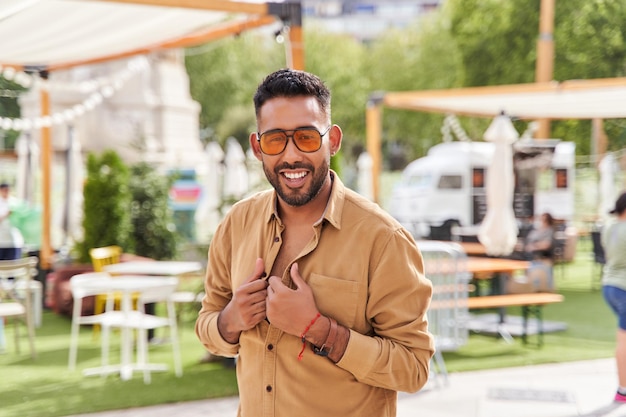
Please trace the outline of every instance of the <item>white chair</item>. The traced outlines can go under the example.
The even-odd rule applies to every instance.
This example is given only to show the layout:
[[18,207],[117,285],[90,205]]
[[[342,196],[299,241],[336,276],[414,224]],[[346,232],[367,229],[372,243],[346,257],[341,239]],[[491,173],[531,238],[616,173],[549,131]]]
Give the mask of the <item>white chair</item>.
[[11,318],[15,320],[14,328],[16,352],[20,354],[19,333],[19,326],[17,321],[22,320],[26,325],[29,341],[31,356],[34,360],[36,358],[35,339],[35,322],[33,300],[33,285],[32,277],[38,274],[36,268],[38,260],[36,256],[14,260],[6,260],[0,261],[0,320],[7,318]]
[[[178,283],[178,279],[174,277],[161,277],[162,284],[157,287],[151,287],[143,289],[138,293],[137,310],[122,312],[116,312],[103,321],[102,325],[103,351],[108,351],[110,328],[116,328],[132,330],[137,330],[137,364],[132,368],[143,371],[145,383],[151,383],[151,371],[166,370],[162,365],[149,363],[148,356],[148,348],[147,331],[159,328],[169,328],[169,336],[172,345],[175,373],[179,377],[183,375],[177,326],[177,316],[174,303],[174,296]],[[162,317],[145,313],[145,304],[164,302],[166,307],[167,317]]]
[[[91,272],[74,275],[70,280],[70,287],[73,299],[73,306],[68,366],[70,370],[74,370],[76,366],[79,337],[79,326],[84,325],[94,326],[102,324],[106,317],[110,316],[110,312],[113,308],[113,297],[106,297],[107,294],[112,294],[109,288],[111,278],[109,274],[105,272]],[[89,296],[100,297],[104,295],[106,298],[106,306],[104,312],[98,314],[83,316],[82,311],[83,300]],[[102,366],[106,366],[108,362],[108,350],[102,350]]]
[[461,246],[453,242],[419,241],[418,244],[424,260],[426,277],[433,283],[433,294],[428,314],[429,330],[434,337],[436,350],[431,367],[435,378],[439,373],[443,376],[445,384],[448,384],[447,373],[442,352],[456,350],[467,343],[469,335],[467,324],[469,314],[467,302],[468,292],[468,284],[471,278],[466,269],[466,256]]

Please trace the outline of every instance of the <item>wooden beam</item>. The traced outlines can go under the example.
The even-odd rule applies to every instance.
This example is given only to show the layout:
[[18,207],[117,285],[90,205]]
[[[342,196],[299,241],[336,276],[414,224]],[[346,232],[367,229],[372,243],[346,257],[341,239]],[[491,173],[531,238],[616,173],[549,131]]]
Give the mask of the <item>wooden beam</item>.
[[366,138],[367,144],[366,149],[372,159],[372,189],[374,202],[379,203],[379,180],[382,169],[382,146],[381,142],[382,126],[382,97],[379,95],[374,95],[368,100],[366,110]]
[[[552,81],[553,77],[554,59],[554,41],[553,37],[555,5],[555,0],[541,0],[540,7],[540,15],[539,36],[537,46],[537,55],[535,80],[540,83]],[[538,122],[538,127],[535,138],[544,139],[551,137],[549,119],[540,119]]]
[[298,70],[305,70],[304,49],[302,27],[300,26],[291,26],[289,31],[290,45],[291,50],[290,53],[290,63],[288,64],[290,68]]
[[[42,234],[40,252],[40,261],[41,269],[45,270],[49,269],[52,262],[51,230],[51,172],[52,150],[50,126],[43,126],[41,129],[41,160],[42,182],[41,186],[42,194]],[[50,116],[50,98],[47,83],[43,82],[40,88],[41,117],[45,118]]]

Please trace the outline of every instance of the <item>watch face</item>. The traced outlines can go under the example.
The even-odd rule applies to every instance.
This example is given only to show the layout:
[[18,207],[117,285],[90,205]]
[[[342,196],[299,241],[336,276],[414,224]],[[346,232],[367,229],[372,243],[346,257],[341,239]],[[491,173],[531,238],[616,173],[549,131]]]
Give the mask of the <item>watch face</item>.
[[328,356],[329,353],[328,349],[327,351],[323,345],[322,348],[318,348],[317,346],[312,345],[312,348],[315,354],[321,356],[325,357]]

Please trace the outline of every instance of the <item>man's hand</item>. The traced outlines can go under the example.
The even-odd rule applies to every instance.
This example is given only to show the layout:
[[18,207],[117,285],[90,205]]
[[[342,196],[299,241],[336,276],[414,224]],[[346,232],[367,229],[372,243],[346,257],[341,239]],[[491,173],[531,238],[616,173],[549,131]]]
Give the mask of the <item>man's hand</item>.
[[230,343],[236,343],[239,339],[241,332],[252,328],[266,318],[266,312],[267,282],[261,278],[265,277],[263,259],[257,258],[253,273],[240,287],[236,289],[231,300],[220,314],[218,318],[218,328],[223,338]]
[[313,293],[311,289],[299,274],[298,265],[294,263],[291,267],[290,272],[291,278],[297,289],[291,289],[283,284],[280,277],[272,276],[268,279],[269,285],[267,292],[267,316],[271,324],[277,327],[285,332],[299,337],[318,312],[315,302]]

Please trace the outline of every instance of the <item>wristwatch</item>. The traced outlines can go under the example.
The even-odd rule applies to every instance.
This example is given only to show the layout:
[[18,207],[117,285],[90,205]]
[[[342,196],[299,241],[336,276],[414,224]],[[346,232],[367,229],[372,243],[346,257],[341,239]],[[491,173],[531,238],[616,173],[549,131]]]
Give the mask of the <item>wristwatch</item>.
[[333,348],[337,333],[337,323],[335,319],[329,318],[330,322],[330,329],[327,337],[324,343],[319,347],[312,345],[313,352],[317,355],[321,356],[326,357],[331,353]]

